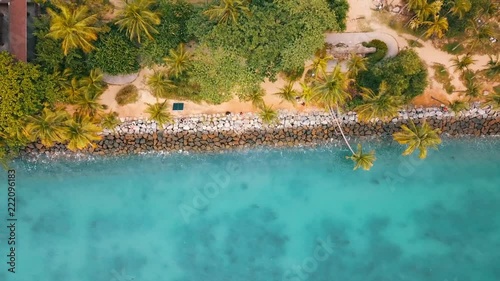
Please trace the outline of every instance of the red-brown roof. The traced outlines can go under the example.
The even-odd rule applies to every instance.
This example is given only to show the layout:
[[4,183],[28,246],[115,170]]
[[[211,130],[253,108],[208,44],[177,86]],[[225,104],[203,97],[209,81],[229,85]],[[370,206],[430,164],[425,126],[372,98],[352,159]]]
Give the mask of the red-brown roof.
[[22,61],[27,61],[27,0],[11,0],[9,8],[9,17],[10,21],[9,24],[10,50],[13,55]]

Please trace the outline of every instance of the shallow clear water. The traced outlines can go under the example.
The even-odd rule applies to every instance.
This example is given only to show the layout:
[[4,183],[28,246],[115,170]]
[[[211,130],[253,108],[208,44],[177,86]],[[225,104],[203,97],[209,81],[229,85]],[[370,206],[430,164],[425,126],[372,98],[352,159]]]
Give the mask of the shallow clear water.
[[[7,247],[5,226],[0,233],[1,253],[0,280],[39,281],[222,281],[261,281],[282,280],[347,281],[351,280],[478,281],[500,280],[500,139],[446,141],[439,152],[430,152],[426,161],[400,156],[403,148],[393,143],[371,143],[365,145],[377,149],[378,160],[371,172],[353,171],[351,163],[343,158],[347,153],[343,147],[326,147],[313,149],[263,150],[217,154],[148,156],[43,164],[16,163],[17,173],[16,274],[7,273]],[[7,216],[7,192],[4,188],[0,195],[0,211],[5,225]]]

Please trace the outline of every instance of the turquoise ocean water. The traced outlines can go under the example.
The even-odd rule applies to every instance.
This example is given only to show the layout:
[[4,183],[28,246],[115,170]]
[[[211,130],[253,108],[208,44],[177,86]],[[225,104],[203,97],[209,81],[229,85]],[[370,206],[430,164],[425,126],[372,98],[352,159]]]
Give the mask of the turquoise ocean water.
[[378,160],[370,172],[352,170],[351,162],[343,158],[347,153],[343,146],[233,152],[218,154],[191,154],[147,155],[122,158],[93,159],[79,162],[15,163],[17,184],[16,227],[16,274],[8,273],[7,216],[7,190],[3,188],[0,195],[1,228],[0,233],[0,280],[33,281],[270,281],[276,280],[347,281],[396,281],[500,281],[500,138],[476,140],[446,140],[438,152],[430,152],[426,161],[400,156],[403,148],[397,144],[374,142],[364,145],[376,149]]

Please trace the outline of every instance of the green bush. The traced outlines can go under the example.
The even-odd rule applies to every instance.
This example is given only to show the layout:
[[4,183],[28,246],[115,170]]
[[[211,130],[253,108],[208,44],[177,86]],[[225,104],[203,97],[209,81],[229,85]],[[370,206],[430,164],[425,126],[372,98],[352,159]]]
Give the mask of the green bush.
[[344,0],[327,0],[328,5],[330,9],[331,10],[335,13],[335,17],[341,31],[345,30],[346,28],[346,21],[347,13],[349,9],[349,5],[348,1]]
[[139,97],[137,87],[134,85],[130,84],[130,85],[125,86],[121,89],[118,92],[115,97],[116,102],[121,106],[137,102]]
[[366,47],[372,47],[376,48],[376,52],[367,55],[368,61],[370,64],[374,64],[380,61],[386,56],[388,49],[386,43],[380,40],[375,39],[367,43],[365,42],[361,43]]
[[113,75],[128,74],[136,72],[140,69],[140,66],[138,56],[139,52],[137,47],[133,44],[125,34],[115,29],[111,29],[111,31],[101,35],[95,45],[96,50],[89,54],[88,61],[91,68],[99,68],[105,73]]

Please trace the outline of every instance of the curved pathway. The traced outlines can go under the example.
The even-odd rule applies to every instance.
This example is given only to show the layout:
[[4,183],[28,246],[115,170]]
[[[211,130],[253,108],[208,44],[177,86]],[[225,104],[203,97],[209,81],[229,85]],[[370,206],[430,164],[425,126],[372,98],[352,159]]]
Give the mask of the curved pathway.
[[339,43],[343,43],[349,46],[353,46],[359,44],[363,42],[368,42],[374,39],[380,40],[386,43],[388,50],[385,58],[389,57],[393,57],[397,55],[399,51],[399,46],[397,40],[391,35],[387,33],[383,32],[366,32],[362,33],[329,33],[325,35],[325,41],[334,45]]

